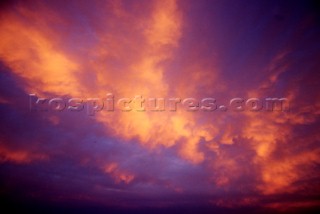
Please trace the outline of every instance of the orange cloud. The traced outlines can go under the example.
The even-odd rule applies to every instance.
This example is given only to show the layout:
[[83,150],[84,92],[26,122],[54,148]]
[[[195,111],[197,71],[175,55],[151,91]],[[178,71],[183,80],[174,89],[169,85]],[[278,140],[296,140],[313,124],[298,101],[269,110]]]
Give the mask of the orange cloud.
[[109,163],[111,164],[106,164],[103,170],[105,171],[103,172],[110,174],[112,176],[116,183],[120,183],[122,182],[128,184],[132,182],[134,180],[135,176],[133,174],[120,169],[117,163]]
[[18,164],[27,164],[32,162],[35,161],[47,160],[48,158],[48,156],[46,154],[36,153],[30,151],[22,150],[15,150],[7,149],[6,147],[2,146],[0,148],[0,163],[7,162],[12,162]]
[[259,188],[264,194],[287,193],[291,193],[296,191],[302,187],[293,184],[304,177],[311,171],[307,170],[314,164],[319,164],[320,162],[319,153],[320,155],[320,150],[318,149],[313,151],[303,152],[299,154],[281,158],[279,160],[267,161],[263,167],[262,172],[262,181],[264,182]]
[[[76,77],[78,66],[75,62],[69,59],[62,51],[58,49],[50,32],[46,32],[46,28],[42,29],[32,24],[25,24],[23,19],[20,19],[17,15],[7,12],[3,14],[0,23],[0,33],[1,37],[0,46],[0,57],[9,68],[17,75],[23,78],[26,82],[26,92],[36,92],[38,95],[47,92],[59,95],[68,94],[75,94],[79,86],[79,84]],[[45,20],[51,18],[51,16],[46,16],[44,10],[43,17],[39,14],[33,13],[22,8],[19,9],[22,16],[26,15],[25,19],[31,22],[38,20]]]

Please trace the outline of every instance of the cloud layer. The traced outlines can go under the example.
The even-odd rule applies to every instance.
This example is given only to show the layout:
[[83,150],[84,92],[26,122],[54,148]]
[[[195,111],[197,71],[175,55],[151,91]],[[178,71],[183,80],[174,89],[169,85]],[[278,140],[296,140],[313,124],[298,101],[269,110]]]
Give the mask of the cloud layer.
[[[205,210],[218,209],[242,210],[248,208],[260,211],[267,210],[290,211],[319,208],[319,166],[320,162],[319,133],[319,62],[319,18],[311,3],[298,3],[242,1],[196,1],[154,0],[150,1],[71,1],[67,3],[59,1],[18,1],[2,5],[0,19],[0,61],[1,65],[0,104],[1,119],[0,126],[0,163],[1,197],[57,204],[85,204],[116,208],[149,208],[156,209],[198,207]],[[219,105],[226,104],[234,97],[252,98],[285,97],[290,101],[290,111],[239,111],[186,111],[180,103],[177,111],[100,111],[89,117],[85,112],[29,111],[29,96],[32,92],[39,97],[86,98],[105,98],[108,93],[113,93],[116,99],[141,95],[145,98],[153,97],[196,98],[214,97]]]

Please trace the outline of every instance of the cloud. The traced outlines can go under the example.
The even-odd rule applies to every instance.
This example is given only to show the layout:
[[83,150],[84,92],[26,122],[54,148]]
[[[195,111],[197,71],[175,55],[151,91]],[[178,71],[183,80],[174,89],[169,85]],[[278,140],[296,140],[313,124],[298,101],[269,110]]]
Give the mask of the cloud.
[[[248,5],[241,3],[222,2],[156,1],[128,1],[78,2],[36,2],[32,5],[27,2],[17,2],[1,9],[0,30],[0,58],[1,62],[0,91],[0,111],[2,116],[0,138],[0,173],[5,195],[16,194],[21,196],[58,202],[71,201],[122,207],[134,207],[207,206],[211,208],[239,209],[248,207],[269,208],[282,211],[282,206],[292,209],[317,206],[319,159],[319,124],[318,81],[316,77],[318,55],[315,43],[318,39],[314,21],[297,3],[287,8],[285,3],[255,3]],[[122,97],[163,98],[183,98],[192,97],[199,100],[207,97],[216,98],[217,110],[212,112],[188,112],[180,102],[177,111],[99,111],[90,117],[84,112],[29,112],[29,93],[35,93],[40,97],[61,97],[98,98],[105,99],[108,93],[113,93],[115,100]],[[234,112],[230,109],[221,112],[220,105],[226,105],[234,97],[252,98],[285,97],[290,101],[290,111]],[[282,20],[274,19],[274,12],[269,11],[285,11]],[[25,188],[20,185],[22,179],[26,179]]]

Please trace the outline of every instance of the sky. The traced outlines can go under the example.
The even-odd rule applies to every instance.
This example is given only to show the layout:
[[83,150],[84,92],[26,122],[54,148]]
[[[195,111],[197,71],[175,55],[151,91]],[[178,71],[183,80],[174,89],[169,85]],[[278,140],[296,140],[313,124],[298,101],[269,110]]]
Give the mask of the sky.
[[[54,213],[298,213],[320,211],[320,95],[319,91],[320,51],[320,6],[317,1],[191,0],[179,0],[35,1],[1,1],[0,14],[0,210],[20,211]],[[272,109],[268,108],[268,98],[283,98],[286,108]],[[162,104],[164,109],[152,109],[153,105]]]

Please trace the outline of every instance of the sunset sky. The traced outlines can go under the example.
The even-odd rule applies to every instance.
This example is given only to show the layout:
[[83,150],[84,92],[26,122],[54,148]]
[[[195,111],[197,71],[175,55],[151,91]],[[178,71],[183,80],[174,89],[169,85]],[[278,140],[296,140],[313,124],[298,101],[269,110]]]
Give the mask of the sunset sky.
[[[182,0],[34,1],[1,1],[0,8],[0,210],[7,208],[14,210],[49,213],[174,213],[297,213],[320,210],[320,4],[314,0],[305,1],[241,0]],[[169,98],[215,99],[216,109],[209,111],[190,111],[180,102],[176,102],[177,111],[123,110],[117,100],[136,97],[149,98],[164,98],[166,105]],[[285,98],[290,104],[288,109],[270,111],[263,108],[257,112],[247,107],[242,111],[232,111],[230,101],[234,98],[258,98],[264,106],[266,98]],[[48,110],[31,109],[38,98],[59,99],[66,103],[66,109],[59,111],[50,106]],[[82,99],[83,109],[79,111],[68,111],[68,100],[73,98]],[[105,109],[112,98],[115,108],[113,112]]]

